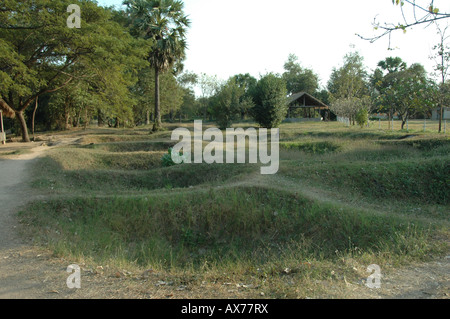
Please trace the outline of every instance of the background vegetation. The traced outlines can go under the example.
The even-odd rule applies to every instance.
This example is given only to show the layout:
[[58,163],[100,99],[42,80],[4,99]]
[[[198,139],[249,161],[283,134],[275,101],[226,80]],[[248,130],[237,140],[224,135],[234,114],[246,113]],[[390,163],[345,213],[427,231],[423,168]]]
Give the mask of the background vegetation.
[[[437,62],[435,70],[426,70],[419,64],[406,65],[400,57],[388,57],[381,60],[374,72],[369,72],[364,64],[364,57],[357,52],[350,52],[343,59],[343,64],[334,68],[326,85],[322,86],[314,70],[303,67],[295,54],[288,55],[283,74],[263,74],[258,79],[249,74],[237,74],[224,81],[212,75],[196,74],[184,69],[183,62],[187,45],[185,35],[191,23],[184,13],[182,1],[125,1],[126,8],[122,11],[98,6],[95,1],[76,1],[83,9],[82,29],[67,28],[67,6],[75,1],[59,1],[35,0],[33,7],[21,1],[3,1],[0,13],[0,106],[7,117],[5,124],[7,130],[21,136],[23,141],[30,141],[29,131],[64,130],[74,127],[86,127],[94,120],[99,127],[131,127],[153,123],[153,131],[160,129],[163,121],[171,123],[199,119],[215,121],[221,129],[243,120],[253,120],[266,127],[278,126],[287,116],[285,96],[299,92],[308,92],[330,106],[335,115],[349,119],[350,124],[365,124],[366,114],[383,113],[389,121],[393,116],[401,120],[402,130],[410,119],[430,118],[432,111],[448,104],[450,90],[446,81],[450,56],[445,36],[445,30],[441,30],[442,40],[435,48],[434,58]],[[441,121],[439,131],[445,129]]]

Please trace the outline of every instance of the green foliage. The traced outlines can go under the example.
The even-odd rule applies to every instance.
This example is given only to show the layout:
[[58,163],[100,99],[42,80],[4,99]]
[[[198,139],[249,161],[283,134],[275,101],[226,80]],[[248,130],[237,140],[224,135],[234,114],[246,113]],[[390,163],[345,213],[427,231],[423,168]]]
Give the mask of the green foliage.
[[285,81],[288,94],[292,94],[300,92],[306,92],[310,94],[315,94],[319,87],[319,79],[317,75],[311,69],[303,68],[298,62],[298,57],[293,54],[290,54],[287,61],[284,65],[285,72],[282,75],[282,77]]
[[280,143],[280,148],[288,150],[298,150],[302,151],[306,153],[317,154],[322,154],[331,153],[339,151],[341,147],[337,144],[332,142],[324,141],[322,142],[284,142]]
[[348,118],[355,121],[358,116],[363,116],[364,112],[367,113],[372,107],[372,102],[370,97],[362,97],[340,98],[333,101],[331,105],[331,109],[335,114],[339,116]]
[[184,92],[182,105],[180,107],[180,112],[182,117],[189,119],[193,119],[197,116],[201,114],[200,105],[197,99],[196,98],[195,93],[192,89],[186,88],[181,88]]
[[363,61],[363,57],[357,53],[349,53],[344,58],[344,63],[342,67],[333,69],[327,86],[333,100],[340,99],[345,99],[357,97],[359,98],[368,95],[368,88],[367,73]]
[[399,58],[393,58],[391,57],[379,62],[379,67],[374,73],[372,80],[374,86],[378,93],[376,99],[379,109],[390,113],[391,115],[397,113],[402,121],[402,128],[408,119],[418,113],[427,112],[437,104],[434,97],[438,95],[435,88],[429,79],[423,66],[419,64],[413,64],[409,67]]
[[[173,160],[172,158],[173,148],[169,148],[168,151],[168,153],[163,156],[161,160],[162,162],[162,166],[164,167],[168,167],[177,165]],[[178,155],[181,159],[183,156],[183,154],[179,153]]]
[[283,79],[271,73],[269,73],[261,78],[258,82],[254,91],[254,95],[253,99],[256,106],[252,110],[252,114],[255,120],[264,128],[274,128],[279,126],[286,117],[288,109],[286,84]]
[[244,93],[244,88],[239,87],[236,82],[235,78],[231,78],[226,84],[222,86],[218,92],[212,99],[212,113],[220,129],[225,129],[231,127],[233,121],[241,111],[241,104],[240,100]]
[[359,109],[359,110],[356,114],[356,115],[355,119],[358,125],[362,128],[368,124],[369,118],[369,114],[366,108],[362,107],[364,108]]
[[241,120],[244,120],[254,106],[253,98],[252,97],[257,83],[257,79],[247,73],[248,74],[239,74],[234,76],[235,81],[240,88],[244,90],[244,94],[240,97],[240,110]]
[[[89,84],[89,95],[95,95],[95,102],[101,102],[98,108],[111,109],[113,113],[129,115],[133,102],[126,87],[133,81],[133,70],[139,68],[139,62],[142,57],[139,43],[132,38],[124,27],[112,19],[113,15],[111,10],[100,7],[95,2],[64,0],[58,1],[34,0],[32,6],[26,1],[9,1],[3,4],[0,14],[0,42],[1,46],[0,73],[1,82],[0,89],[0,104],[6,105],[17,113],[22,127],[22,136],[24,141],[29,141],[26,122],[21,120],[21,114],[40,96],[56,92],[71,83],[73,85],[82,82]],[[67,7],[71,4],[81,5],[83,13],[82,26],[79,30],[67,28]]]

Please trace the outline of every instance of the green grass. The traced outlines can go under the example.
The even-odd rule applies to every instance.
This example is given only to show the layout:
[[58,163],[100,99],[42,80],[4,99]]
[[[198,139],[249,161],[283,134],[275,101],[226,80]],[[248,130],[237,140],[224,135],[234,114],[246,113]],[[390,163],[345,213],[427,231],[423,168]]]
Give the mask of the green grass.
[[[87,169],[85,165],[89,163],[85,161],[78,164],[84,167],[82,169],[66,170],[55,160],[60,154],[50,158],[42,159],[38,165],[40,174],[33,181],[33,186],[39,189],[46,189],[52,193],[65,194],[87,193],[112,194],[125,194],[131,192],[138,192],[161,189],[186,188],[206,184],[219,184],[242,174],[255,172],[257,167],[249,165],[203,165],[199,164],[183,165],[166,168],[161,165],[162,153],[151,159],[155,161],[155,166],[148,169],[144,169],[149,163],[143,162],[138,169],[98,169]],[[117,167],[119,163],[109,163],[113,167]],[[129,166],[136,158],[127,162]],[[63,154],[67,154],[64,150]]]
[[[345,210],[337,206],[317,203],[287,192],[274,191],[267,188],[239,187],[180,192],[171,194],[130,197],[115,197],[106,199],[77,197],[70,199],[49,201],[32,205],[20,216],[39,232],[42,228],[51,230],[39,236],[39,241],[54,248],[57,253],[94,258],[100,263],[112,258],[136,263],[144,268],[157,266],[161,269],[174,269],[182,272],[186,267],[199,271],[206,260],[213,264],[234,264],[238,272],[243,261],[252,260],[254,264],[263,267],[273,264],[289,251],[305,260],[313,260],[317,262],[336,261],[343,255],[347,256],[357,249],[359,254],[394,263],[399,263],[413,259],[423,259],[430,254],[438,252],[442,247],[432,242],[432,234],[438,227],[415,222],[396,216],[368,214],[357,210]],[[328,273],[316,273],[318,277],[326,278]]]
[[337,152],[340,148],[339,144],[327,141],[323,141],[319,142],[280,142],[280,148],[288,150],[299,150],[307,153],[318,154],[323,154],[328,153]]
[[1,148],[0,151],[0,157],[5,156],[10,156],[19,155],[28,154],[32,152],[28,149],[20,149],[12,151],[1,151]]
[[279,174],[285,176],[304,179],[308,179],[318,184],[325,184],[352,193],[358,193],[365,197],[383,200],[405,201],[415,203],[439,204],[446,205],[450,204],[449,176],[442,172],[450,172],[450,160],[444,157],[440,159],[404,160],[384,162],[371,162],[359,161],[350,163],[338,162],[332,164],[323,162],[318,164],[314,163],[309,165],[302,163],[291,162],[281,167]]
[[337,284],[344,278],[358,281],[368,264],[380,264],[384,269],[443,255],[448,250],[450,185],[449,139],[442,135],[416,132],[414,137],[405,139],[405,132],[388,132],[371,129],[347,128],[338,123],[285,124],[281,127],[280,170],[276,176],[261,176],[258,165],[242,164],[185,164],[162,168],[161,158],[173,144],[167,131],[151,135],[145,130],[98,130],[84,135],[82,145],[54,149],[36,163],[32,184],[36,191],[46,195],[46,200],[33,202],[20,215],[26,233],[39,243],[54,250],[57,255],[90,260],[96,264],[104,263],[143,269],[153,268],[177,278],[187,274],[196,278],[219,278],[232,272],[234,280],[258,283],[270,297],[298,296],[298,291],[285,284],[287,268],[292,278],[302,282],[301,295],[316,287],[315,280],[330,280]]

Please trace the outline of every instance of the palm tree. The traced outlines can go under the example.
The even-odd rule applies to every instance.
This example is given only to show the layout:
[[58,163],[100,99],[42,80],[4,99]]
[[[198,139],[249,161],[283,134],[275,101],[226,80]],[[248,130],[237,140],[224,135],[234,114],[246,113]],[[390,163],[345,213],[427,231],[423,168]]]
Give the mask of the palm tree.
[[151,44],[149,48],[148,60],[155,73],[155,122],[153,127],[153,131],[158,131],[161,127],[160,92],[159,79],[160,73],[167,71],[185,58],[185,51],[187,47],[186,36],[186,31],[190,24],[188,17],[184,14],[183,9],[184,5],[182,1],[176,0],[127,0],[123,2],[128,8],[127,12],[129,17],[132,30],[135,36],[148,40]]

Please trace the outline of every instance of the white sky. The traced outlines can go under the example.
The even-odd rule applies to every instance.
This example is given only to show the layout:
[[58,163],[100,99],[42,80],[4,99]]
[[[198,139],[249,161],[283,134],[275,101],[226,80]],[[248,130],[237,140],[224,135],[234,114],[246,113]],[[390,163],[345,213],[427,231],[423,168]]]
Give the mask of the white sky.
[[[256,77],[267,72],[282,73],[284,64],[290,52],[297,55],[302,66],[310,68],[320,76],[321,85],[325,86],[333,68],[342,65],[343,58],[346,53],[356,50],[362,55],[369,72],[374,69],[379,61],[389,56],[399,56],[409,64],[420,63],[424,65],[428,72],[432,72],[434,63],[429,57],[432,53],[432,48],[439,40],[434,26],[427,27],[418,26],[404,34],[401,30],[394,33],[391,40],[391,46],[398,49],[388,52],[388,38],[383,38],[372,44],[359,38],[356,33],[366,36],[371,36],[375,34],[371,23],[377,15],[380,22],[403,22],[399,7],[394,7],[391,0],[271,0],[185,0],[185,12],[189,17],[192,24],[188,34],[188,49],[185,70],[217,76],[224,81],[234,74],[249,73]],[[450,0],[434,1],[441,11],[450,12]],[[122,0],[98,0],[99,5],[120,5]]]

